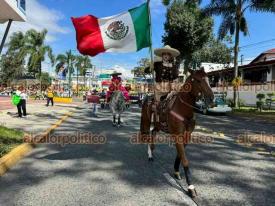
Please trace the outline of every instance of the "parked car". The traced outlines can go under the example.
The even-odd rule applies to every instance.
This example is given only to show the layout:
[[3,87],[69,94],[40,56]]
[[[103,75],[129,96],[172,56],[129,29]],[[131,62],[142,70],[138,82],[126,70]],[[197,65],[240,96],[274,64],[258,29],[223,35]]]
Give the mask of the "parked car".
[[214,104],[209,107],[206,105],[204,100],[202,99],[196,102],[196,108],[198,108],[203,114],[212,113],[224,113],[222,114],[228,113],[232,111],[232,108],[227,105],[224,100],[222,96],[218,95],[215,95],[213,102],[213,103]]

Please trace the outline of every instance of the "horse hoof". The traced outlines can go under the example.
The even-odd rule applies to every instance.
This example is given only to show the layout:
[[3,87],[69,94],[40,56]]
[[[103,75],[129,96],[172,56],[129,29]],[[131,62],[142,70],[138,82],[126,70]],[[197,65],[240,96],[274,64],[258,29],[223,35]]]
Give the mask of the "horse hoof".
[[117,128],[120,128],[121,126],[121,124],[119,124],[118,123]]
[[113,127],[116,127],[117,126],[116,123],[113,123]]
[[174,176],[177,180],[181,180],[182,179],[180,173],[178,172],[174,172]]
[[192,198],[196,198],[194,197],[198,196],[194,186],[192,185],[191,184],[188,188],[188,190],[189,196]]
[[149,163],[150,162],[153,162],[154,161],[153,157],[152,157],[148,158]]

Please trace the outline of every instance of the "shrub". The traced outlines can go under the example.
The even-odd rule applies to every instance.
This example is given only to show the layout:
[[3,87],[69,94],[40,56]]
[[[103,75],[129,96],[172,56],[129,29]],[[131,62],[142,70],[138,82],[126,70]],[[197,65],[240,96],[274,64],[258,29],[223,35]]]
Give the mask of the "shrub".
[[258,93],[256,96],[257,100],[258,98],[260,102],[261,101],[265,98],[265,94],[261,93]]

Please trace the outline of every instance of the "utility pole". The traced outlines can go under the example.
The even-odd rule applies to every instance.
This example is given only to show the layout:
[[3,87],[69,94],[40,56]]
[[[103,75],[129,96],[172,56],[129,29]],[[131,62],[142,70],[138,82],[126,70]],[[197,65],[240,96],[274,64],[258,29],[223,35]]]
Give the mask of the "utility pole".
[[1,55],[5,42],[9,32],[11,25],[13,20],[11,19],[9,19],[8,24],[5,31],[3,38],[1,42],[0,49],[0,55]]

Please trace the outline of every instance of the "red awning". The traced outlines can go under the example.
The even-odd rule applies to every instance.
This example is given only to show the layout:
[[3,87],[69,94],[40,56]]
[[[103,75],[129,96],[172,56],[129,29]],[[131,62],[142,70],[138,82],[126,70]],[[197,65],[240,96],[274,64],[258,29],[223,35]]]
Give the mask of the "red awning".
[[102,86],[110,86],[111,85],[111,81],[109,80],[106,80],[102,81],[101,85],[102,83]]

